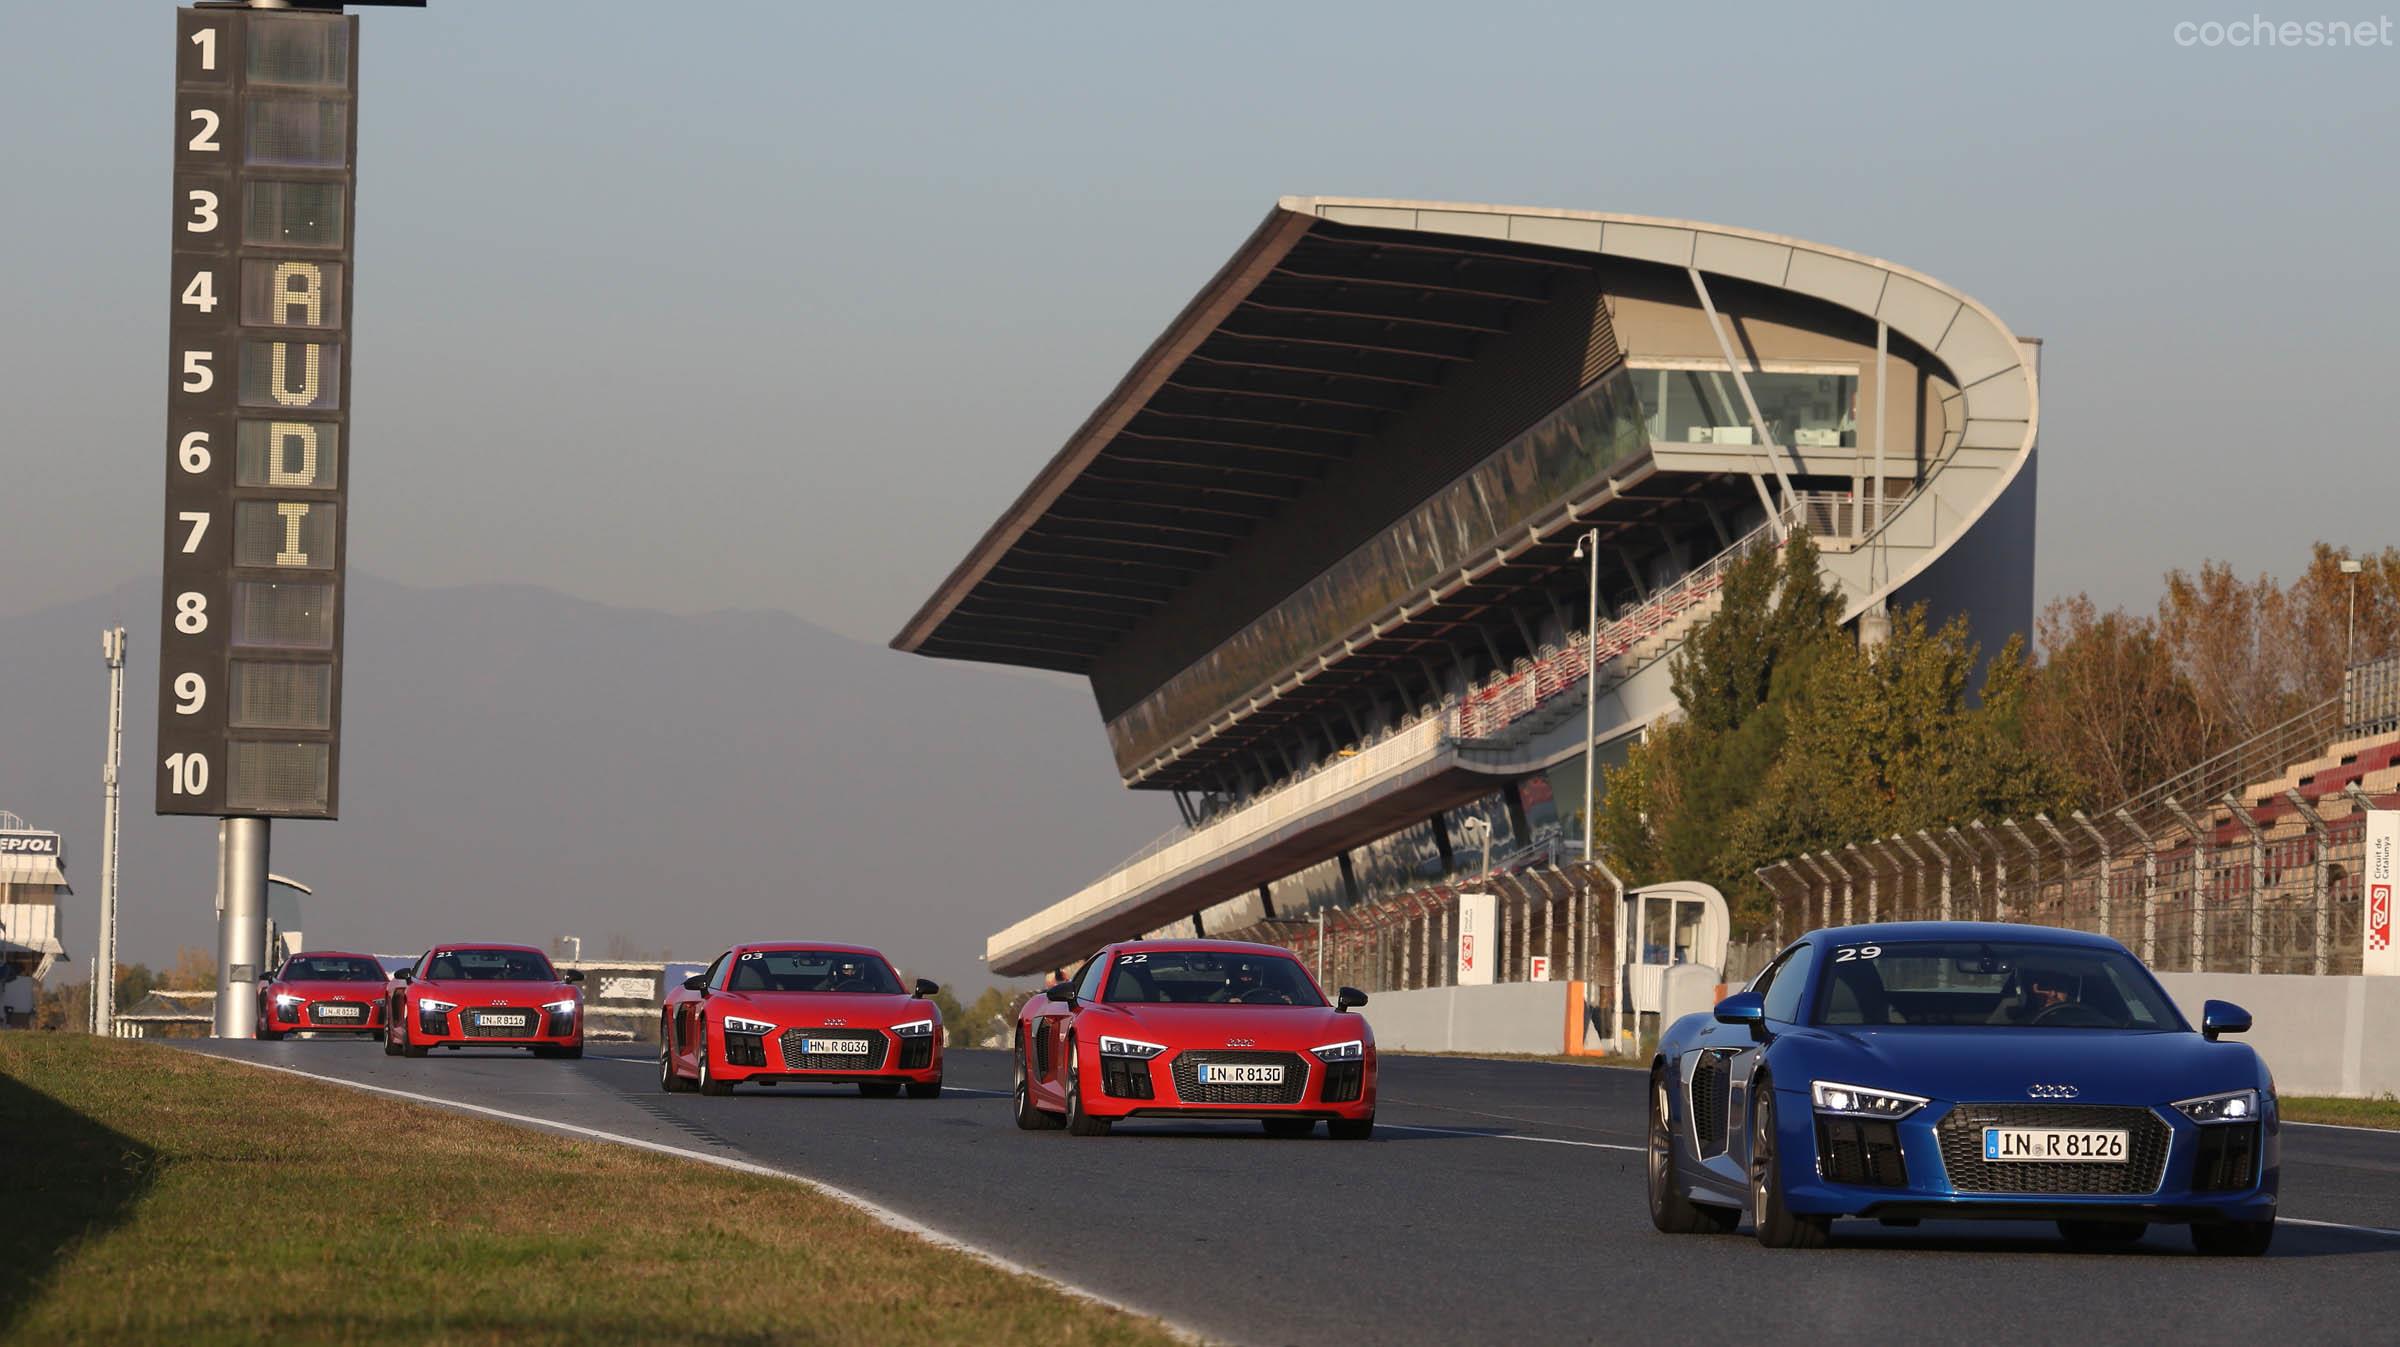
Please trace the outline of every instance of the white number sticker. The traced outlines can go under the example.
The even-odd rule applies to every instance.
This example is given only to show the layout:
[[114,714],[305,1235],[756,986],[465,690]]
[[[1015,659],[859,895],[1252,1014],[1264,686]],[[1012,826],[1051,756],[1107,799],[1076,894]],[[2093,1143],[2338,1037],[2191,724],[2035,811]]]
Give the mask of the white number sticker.
[[187,141],[187,149],[197,152],[215,152],[221,148],[214,138],[220,124],[220,118],[216,112],[206,109],[193,109],[187,119],[199,124],[201,128]]
[[743,953],[738,956],[738,961],[747,961],[760,959],[764,957],[763,952],[752,951]]
[[177,676],[173,685],[175,694],[178,700],[174,709],[178,715],[192,715],[205,705],[207,698],[207,690],[204,678],[196,672],[186,672]]
[[189,525],[189,532],[181,547],[182,554],[195,553],[210,523],[210,515],[204,511],[184,511],[177,514],[178,521]]
[[209,774],[208,761],[203,754],[179,752],[168,756],[163,762],[169,773],[172,793],[180,795],[198,795],[206,791]]
[[186,231],[203,234],[215,232],[218,222],[218,197],[214,192],[202,189],[192,189],[186,194],[193,207],[193,219],[187,222]]
[[214,378],[213,370],[209,366],[213,359],[213,352],[201,351],[185,351],[183,355],[183,376],[182,391],[195,393],[204,392],[213,386]]
[[209,432],[203,430],[188,432],[182,439],[178,447],[178,462],[184,472],[196,474],[206,472],[212,461]]
[[1838,948],[1835,952],[1835,962],[1849,962],[1859,960],[1872,960],[1878,958],[1882,952],[1880,946],[1870,944],[1864,945]]
[[200,634],[207,629],[206,598],[203,594],[187,591],[177,595],[175,625],[178,632],[188,635]]

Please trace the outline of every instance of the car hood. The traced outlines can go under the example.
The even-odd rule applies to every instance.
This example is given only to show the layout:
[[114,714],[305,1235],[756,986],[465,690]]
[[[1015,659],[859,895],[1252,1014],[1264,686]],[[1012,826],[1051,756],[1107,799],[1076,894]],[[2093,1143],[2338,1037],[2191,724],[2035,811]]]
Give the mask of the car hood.
[[[1841,1029],[1813,1028],[1789,1031],[1811,1076],[1862,1086],[1887,1088],[1949,1101],[2001,1102],[2027,1099],[2032,1085],[2073,1086],[2077,1103],[2153,1105],[2263,1083],[2255,1053],[2242,1043],[2210,1042],[2193,1032],[1975,1026]],[[1804,1082],[1778,1081],[1783,1088],[1806,1088]]]
[[568,984],[552,981],[514,981],[467,979],[440,980],[424,979],[411,984],[418,992],[465,1005],[478,1005],[499,1002],[518,1004],[533,1000],[557,1000],[573,993],[573,989]]
[[387,985],[383,982],[326,980],[303,980],[271,983],[271,993],[298,995],[311,1000],[324,999],[344,999],[372,1002],[380,999]]
[[1364,1017],[1323,1007],[1184,1005],[1102,1005],[1088,1008],[1093,1012],[1082,1026],[1085,1033],[1119,1032],[1177,1048],[1225,1048],[1230,1040],[1248,1040],[1247,1045],[1262,1050],[1304,1051],[1331,1043],[1372,1038]]
[[843,1020],[846,1028],[884,1028],[916,1020],[940,1017],[930,1000],[900,994],[760,992],[720,992],[710,994],[707,1004],[723,1013],[744,1014],[794,1027],[820,1027],[835,1019]]

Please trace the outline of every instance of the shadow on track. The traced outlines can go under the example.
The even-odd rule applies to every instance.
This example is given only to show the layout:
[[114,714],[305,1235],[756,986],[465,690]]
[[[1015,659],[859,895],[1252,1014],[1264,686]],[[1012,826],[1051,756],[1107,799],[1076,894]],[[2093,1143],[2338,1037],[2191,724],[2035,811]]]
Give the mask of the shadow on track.
[[0,1191],[9,1195],[7,1220],[0,1222],[0,1339],[31,1305],[55,1270],[83,1241],[100,1236],[124,1221],[152,1185],[158,1159],[156,1152],[10,1076],[0,1074]]
[[[2055,1255],[2091,1260],[2199,1258],[2183,1225],[2153,1225],[2138,1243],[2124,1246],[2083,1248],[2072,1246],[2047,1223],[1992,1223],[1978,1231],[1978,1223],[1955,1222],[1927,1229],[1894,1229],[1861,1222],[1837,1221],[1827,1252],[1872,1252]],[[2280,1224],[2266,1259],[2400,1254],[2400,1238],[2368,1231],[2288,1224]],[[2251,1260],[2225,1259],[2229,1266]]]

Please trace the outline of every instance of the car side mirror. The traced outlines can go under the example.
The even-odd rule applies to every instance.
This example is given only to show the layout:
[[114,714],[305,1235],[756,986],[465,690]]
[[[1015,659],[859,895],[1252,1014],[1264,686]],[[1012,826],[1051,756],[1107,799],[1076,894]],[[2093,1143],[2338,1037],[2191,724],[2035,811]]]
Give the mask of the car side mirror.
[[1061,982],[1052,985],[1044,990],[1044,994],[1049,1000],[1072,1007],[1076,1000],[1073,983]]
[[2253,1020],[2250,1013],[2238,1005],[2225,1001],[2212,999],[2203,1003],[2202,1032],[2204,1039],[2215,1042],[2221,1035],[2246,1033],[2252,1028]]
[[407,983],[414,981],[414,974],[408,970],[401,970],[392,975],[394,980],[401,983]]
[[1346,1012],[1368,1003],[1369,997],[1365,992],[1353,987],[1344,986],[1337,991],[1336,1006],[1337,1011]]
[[1760,993],[1744,991],[1729,996],[1718,1002],[1713,1011],[1714,1017],[1719,1023],[1748,1026],[1752,1039],[1763,1042],[1767,1039],[1766,1021],[1763,997]]
[[915,981],[912,995],[917,998],[929,998],[936,994],[940,989],[938,984],[929,979],[920,978]]
[[584,981],[584,973],[580,970],[570,969],[563,972],[563,981],[567,983],[580,983]]
[[697,992],[705,992],[707,977],[705,973],[691,975],[684,979],[682,985],[685,990]]

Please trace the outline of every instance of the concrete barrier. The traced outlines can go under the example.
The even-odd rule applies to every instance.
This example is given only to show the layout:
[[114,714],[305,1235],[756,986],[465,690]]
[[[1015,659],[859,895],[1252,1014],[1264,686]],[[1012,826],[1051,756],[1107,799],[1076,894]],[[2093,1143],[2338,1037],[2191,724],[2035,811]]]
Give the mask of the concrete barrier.
[[2254,1027],[2246,1039],[2266,1061],[2281,1092],[2362,1097],[2400,1092],[2400,978],[2218,973],[2160,973],[2160,979],[2189,1019],[2197,1024],[2206,999],[2231,1001],[2253,1014]]
[[1570,1023],[1582,1028],[1580,983],[1551,981],[1377,992],[1362,1012],[1372,1025],[1379,1050],[1435,1052],[1555,1054],[1567,1050]]

